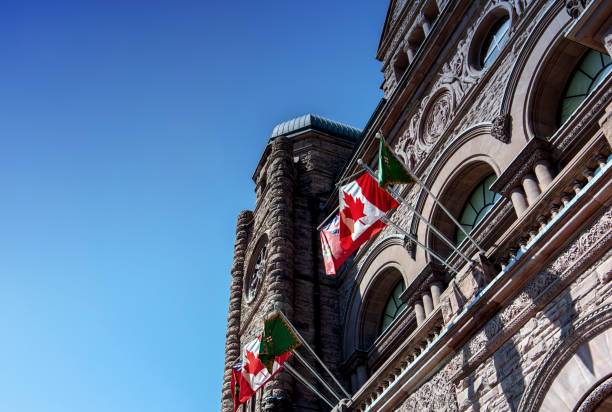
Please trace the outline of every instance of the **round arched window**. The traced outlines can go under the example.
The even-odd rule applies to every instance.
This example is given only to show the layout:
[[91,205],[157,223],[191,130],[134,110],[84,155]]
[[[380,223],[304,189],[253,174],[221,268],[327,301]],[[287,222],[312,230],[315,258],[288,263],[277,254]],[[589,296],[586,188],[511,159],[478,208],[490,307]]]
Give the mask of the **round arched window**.
[[[496,179],[496,175],[492,174],[479,183],[472,192],[465,203],[461,212],[459,221],[465,230],[468,233],[477,225],[500,197],[500,195],[490,190],[490,187]],[[456,244],[459,245],[465,238],[465,234],[457,228],[456,235]]]
[[510,18],[506,15],[496,21],[485,38],[481,49],[479,63],[481,68],[486,68],[492,63],[500,52],[503,45],[505,43],[510,25]]
[[263,281],[266,264],[267,253],[267,247],[264,242],[263,245],[259,246],[259,251],[257,255],[257,258],[248,272],[246,279],[245,297],[247,303],[251,303],[253,301],[257,294]]
[[401,281],[397,283],[388,299],[386,304],[383,315],[380,330],[381,335],[388,327],[398,316],[407,306],[406,303],[399,298],[406,288],[403,278]]
[[606,76],[612,69],[612,59],[607,55],[594,50],[589,50],[584,56],[577,65],[570,76],[561,99],[559,107],[559,125],[563,124],[586,98]]

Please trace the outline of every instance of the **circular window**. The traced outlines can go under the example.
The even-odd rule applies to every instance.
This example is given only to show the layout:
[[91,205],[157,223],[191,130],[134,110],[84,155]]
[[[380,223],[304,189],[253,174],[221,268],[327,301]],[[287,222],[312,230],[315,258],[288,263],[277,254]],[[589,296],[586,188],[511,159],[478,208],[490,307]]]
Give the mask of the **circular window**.
[[480,52],[479,61],[480,68],[484,68],[489,67],[492,62],[493,62],[500,52],[503,45],[505,43],[510,25],[510,21],[509,16],[505,15],[495,22],[484,39]]
[[263,281],[263,277],[265,272],[266,260],[266,254],[267,248],[265,243],[260,249],[255,262],[248,273],[246,279],[245,297],[247,303],[251,303],[253,301],[257,294]]
[[400,299],[401,294],[403,293],[406,288],[404,280],[402,279],[397,283],[388,299],[384,310],[380,330],[381,335],[408,305]]
[[[501,196],[490,190],[490,187],[496,179],[496,174],[491,174],[480,183],[472,192],[465,203],[461,212],[459,221],[465,230],[468,233],[479,223],[494,204]],[[455,237],[457,246],[466,238],[465,234],[457,228]]]
[[559,106],[559,125],[563,124],[586,98],[612,70],[612,59],[607,55],[594,50],[589,50],[581,59],[574,69],[567,82]]

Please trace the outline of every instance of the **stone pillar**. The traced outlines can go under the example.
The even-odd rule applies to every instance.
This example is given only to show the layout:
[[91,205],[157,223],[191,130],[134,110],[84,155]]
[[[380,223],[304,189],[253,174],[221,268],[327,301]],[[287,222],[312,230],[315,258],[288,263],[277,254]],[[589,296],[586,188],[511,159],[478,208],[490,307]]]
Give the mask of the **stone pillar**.
[[612,102],[606,108],[604,114],[599,121],[599,124],[603,133],[606,137],[610,146],[612,146]]
[[358,377],[356,372],[353,372],[351,375],[351,387],[352,393],[354,393],[360,388],[358,380]]
[[432,298],[429,292],[424,292],[422,298],[423,298],[423,302],[425,314],[426,318],[433,310],[433,303]]
[[421,325],[423,322],[425,318],[425,314],[424,310],[423,303],[421,300],[417,300],[414,304],[414,308],[415,316],[417,321],[417,325]]
[[433,301],[434,308],[438,306],[440,302],[440,297],[442,290],[442,283],[438,281],[436,281],[431,284],[430,288]]
[[[271,142],[270,162],[267,182],[269,201],[267,220],[270,224],[268,246],[268,255],[265,279],[266,292],[265,307],[264,313],[268,316],[278,310],[282,310],[289,320],[293,322],[293,271],[294,255],[293,232],[293,193],[295,177],[292,155],[292,141],[286,137],[280,135]],[[284,410],[291,405],[291,396],[292,392],[291,377],[287,374],[281,374],[266,384],[262,407],[262,411]]]
[[513,206],[518,217],[520,217],[528,207],[528,206],[524,191],[519,187],[515,187],[517,188],[512,189],[510,195]]
[[231,392],[231,369],[234,363],[240,356],[240,338],[239,334],[241,315],[241,307],[243,283],[245,255],[252,226],[253,214],[251,211],[242,211],[238,216],[233,264],[231,271],[232,278],[230,288],[230,299],[226,337],[225,352],[225,363],[224,378],[222,392],[222,412],[233,411],[233,400]]
[[367,368],[365,365],[360,365],[357,367],[358,387],[361,387],[367,380],[368,379]]
[[408,57],[409,63],[413,63],[411,62],[413,61],[415,56],[415,52],[413,48],[412,47],[408,47],[407,46],[406,51]]
[[537,199],[541,192],[536,178],[533,174],[528,174],[523,177],[522,182],[523,187],[526,194],[529,205],[533,204]]
[[427,37],[429,33],[431,30],[431,26],[427,18],[423,18],[422,21],[422,26],[425,37]]
[[543,190],[552,182],[553,178],[551,168],[549,162],[546,160],[539,160],[535,165],[534,169],[536,176],[541,188]]
[[603,42],[606,49],[609,56],[612,56],[612,26],[603,37]]

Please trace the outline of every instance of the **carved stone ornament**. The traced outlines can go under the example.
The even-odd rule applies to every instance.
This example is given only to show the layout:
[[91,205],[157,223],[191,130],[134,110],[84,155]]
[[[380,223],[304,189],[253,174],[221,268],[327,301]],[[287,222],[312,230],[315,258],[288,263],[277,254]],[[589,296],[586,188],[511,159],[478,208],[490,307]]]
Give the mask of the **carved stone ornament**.
[[579,17],[583,10],[586,2],[585,0],[565,0],[565,3],[567,11],[570,16],[575,19]]
[[267,248],[265,244],[260,250],[257,259],[255,263],[248,274],[246,280],[246,284],[245,297],[247,303],[251,303],[257,295],[261,285],[263,282],[263,278],[265,270],[266,262],[266,254]]
[[492,121],[491,135],[498,140],[504,143],[508,143],[510,140],[510,134],[511,114],[500,114],[494,118],[493,123]]
[[447,125],[450,121],[453,109],[453,100],[450,92],[447,90],[439,94],[429,108],[422,126],[422,141],[426,146],[430,146],[435,143],[445,130]]

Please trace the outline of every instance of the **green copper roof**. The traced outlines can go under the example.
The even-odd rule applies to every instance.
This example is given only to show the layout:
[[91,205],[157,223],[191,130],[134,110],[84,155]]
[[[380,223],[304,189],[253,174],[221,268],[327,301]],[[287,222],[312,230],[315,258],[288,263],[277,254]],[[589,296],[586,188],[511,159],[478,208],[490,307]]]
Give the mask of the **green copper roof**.
[[297,118],[281,123],[275,126],[270,136],[270,139],[283,135],[288,135],[303,130],[310,129],[314,129],[332,134],[333,135],[351,140],[358,140],[361,134],[361,130],[344,124],[340,123],[312,114],[307,114]]

